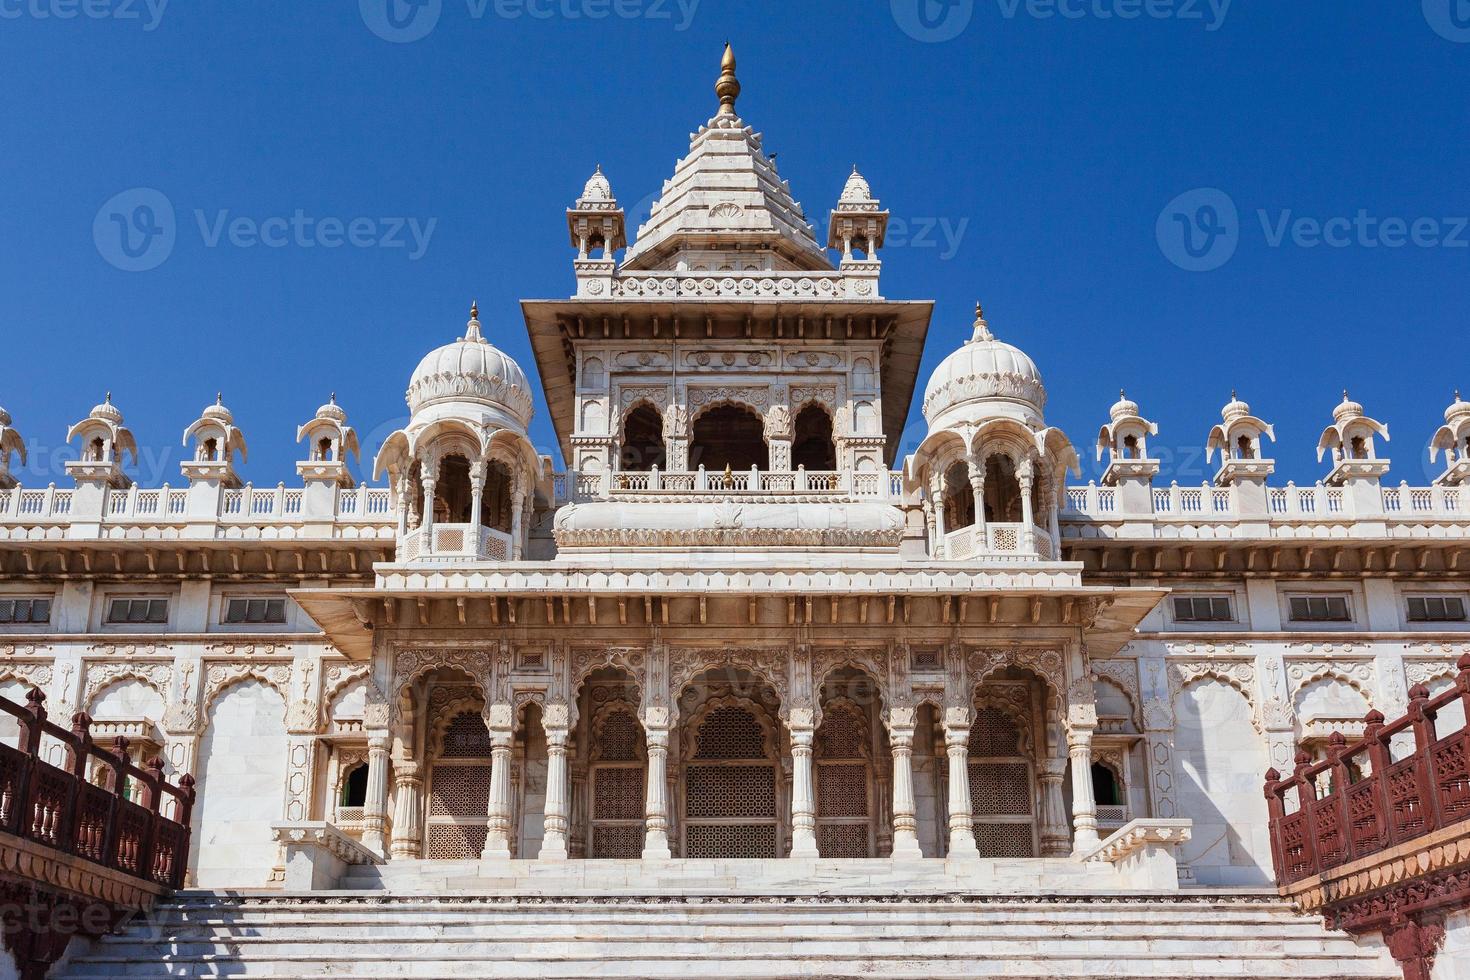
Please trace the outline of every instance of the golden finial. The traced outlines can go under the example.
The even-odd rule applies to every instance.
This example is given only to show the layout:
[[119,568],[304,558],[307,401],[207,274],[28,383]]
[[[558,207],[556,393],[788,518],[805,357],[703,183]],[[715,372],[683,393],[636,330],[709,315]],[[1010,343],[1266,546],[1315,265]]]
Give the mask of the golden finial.
[[994,336],[988,326],[982,304],[977,301],[975,311],[974,331],[970,343],[994,340]]
[[478,305],[477,300],[473,300],[470,315],[471,319],[478,319]]
[[216,400],[216,406],[222,406],[222,391],[217,391]]
[[735,116],[735,103],[741,91],[741,87],[736,77],[736,60],[731,46],[727,41],[721,63],[721,74],[715,86],[716,93],[720,100],[719,114]]

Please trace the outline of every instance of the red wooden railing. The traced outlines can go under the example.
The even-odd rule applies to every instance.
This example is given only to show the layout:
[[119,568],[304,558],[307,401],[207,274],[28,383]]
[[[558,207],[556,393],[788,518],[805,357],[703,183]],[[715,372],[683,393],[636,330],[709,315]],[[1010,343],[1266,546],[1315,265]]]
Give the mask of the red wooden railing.
[[[128,739],[115,737],[110,752],[93,743],[90,733],[91,717],[79,712],[73,716],[70,731],[48,722],[43,693],[33,687],[24,706],[0,697],[0,711],[15,717],[20,725],[19,748],[0,743],[0,830],[173,889],[183,883],[189,847],[190,817],[195,797],[194,778],[186,773],[174,787],[162,775],[163,760],[155,757],[141,770],[127,759]],[[59,768],[40,758],[42,736],[57,739],[65,749],[65,765]],[[111,771],[106,786],[87,781],[89,759]],[[123,796],[123,786],[137,786],[136,802]]]
[[[1435,728],[1436,715],[1448,705],[1460,700],[1470,720],[1470,656],[1460,657],[1454,687],[1432,698],[1424,684],[1411,688],[1408,714],[1388,724],[1380,711],[1368,711],[1364,736],[1350,745],[1340,732],[1330,736],[1326,761],[1313,764],[1306,752],[1298,752],[1294,772],[1284,780],[1274,768],[1267,772],[1265,791],[1269,807],[1271,847],[1278,885],[1286,885],[1470,818],[1470,725],[1438,735]],[[1414,750],[1395,759],[1395,737],[1411,731]],[[1327,793],[1318,795],[1319,784],[1324,773],[1330,782]]]

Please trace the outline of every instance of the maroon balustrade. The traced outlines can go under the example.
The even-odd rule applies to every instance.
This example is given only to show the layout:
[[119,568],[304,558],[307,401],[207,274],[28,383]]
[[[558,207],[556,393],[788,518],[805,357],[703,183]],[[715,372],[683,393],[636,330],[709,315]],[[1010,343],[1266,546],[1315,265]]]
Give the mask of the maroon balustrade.
[[[1364,736],[1350,745],[1340,732],[1330,736],[1326,761],[1313,764],[1306,752],[1298,752],[1293,773],[1284,780],[1276,769],[1267,770],[1265,790],[1269,810],[1272,853],[1278,885],[1286,885],[1470,818],[1470,724],[1442,735],[1436,732],[1436,715],[1447,706],[1459,700],[1470,720],[1470,655],[1460,657],[1454,687],[1433,698],[1423,684],[1410,689],[1408,714],[1388,724],[1380,711],[1368,711]],[[1406,732],[1412,736],[1413,752],[1407,750]]]
[[[0,697],[0,711],[15,717],[20,725],[19,748],[0,743],[0,830],[170,888],[181,887],[187,863],[190,818],[195,796],[193,776],[184,774],[175,787],[162,776],[163,760],[155,757],[141,770],[127,758],[128,740],[120,736],[113,740],[111,752],[96,745],[90,735],[91,718],[81,711],[73,716],[70,731],[48,722],[43,693],[33,687],[24,706]],[[58,768],[39,757],[42,737],[57,739],[65,749],[65,764]],[[104,778],[100,785],[87,779],[90,760],[95,760]],[[123,796],[123,787],[136,786],[135,801]]]

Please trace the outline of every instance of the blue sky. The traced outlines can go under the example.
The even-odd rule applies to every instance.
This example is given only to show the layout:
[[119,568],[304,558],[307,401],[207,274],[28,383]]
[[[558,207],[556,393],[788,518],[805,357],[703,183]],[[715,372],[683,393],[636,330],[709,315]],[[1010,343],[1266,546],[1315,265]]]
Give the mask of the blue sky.
[[[1424,449],[1455,387],[1470,388],[1466,348],[1470,271],[1470,0],[1343,4],[1340,0],[804,0],[428,0],[421,11],[389,0],[0,0],[0,69],[7,95],[0,126],[0,400],[34,448],[23,482],[63,481],[64,431],[110,389],[144,452],[141,483],[178,482],[181,432],[221,389],[253,451],[241,473],[259,484],[296,481],[294,431],[333,390],[371,449],[404,420],[403,387],[421,354],[461,333],[470,299],[478,297],[489,337],[534,374],[517,300],[570,295],[574,283],[563,213],[599,161],[630,211],[669,175],[692,130],[712,113],[720,47],[728,37],[739,55],[742,117],[762,132],[810,217],[824,219],[855,161],[895,218],[883,271],[886,295],[937,301],[921,380],[969,333],[974,301],[983,299],[993,330],[1037,359],[1051,393],[1047,420],[1066,429],[1090,466],[1092,442],[1121,386],[1160,424],[1167,479],[1198,483],[1206,471],[1197,454],[1233,387],[1277,428],[1278,480],[1316,480],[1315,442],[1344,386],[1392,431],[1393,482],[1432,476]],[[171,250],[152,244],[162,207],[176,214]],[[127,214],[138,256],[128,256],[111,214]],[[548,418],[539,412],[532,438],[554,453]],[[923,432],[916,400],[909,431]]]

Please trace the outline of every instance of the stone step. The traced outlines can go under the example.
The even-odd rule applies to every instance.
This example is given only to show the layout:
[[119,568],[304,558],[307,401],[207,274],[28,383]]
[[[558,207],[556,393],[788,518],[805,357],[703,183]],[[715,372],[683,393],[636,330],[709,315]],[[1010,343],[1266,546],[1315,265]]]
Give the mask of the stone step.
[[244,896],[228,893],[187,892],[160,906],[151,917],[75,952],[56,979],[194,977],[482,980],[665,977],[776,978],[858,976],[935,980],[982,975],[1063,980],[1084,977],[1284,980],[1288,977],[1351,980],[1402,976],[1382,947],[1325,931],[1318,920],[1296,915],[1277,897],[1258,893],[1079,898],[987,899],[940,894],[917,898],[783,899],[651,896],[643,900],[558,901],[496,897],[438,899],[369,893],[355,895],[285,894]]

